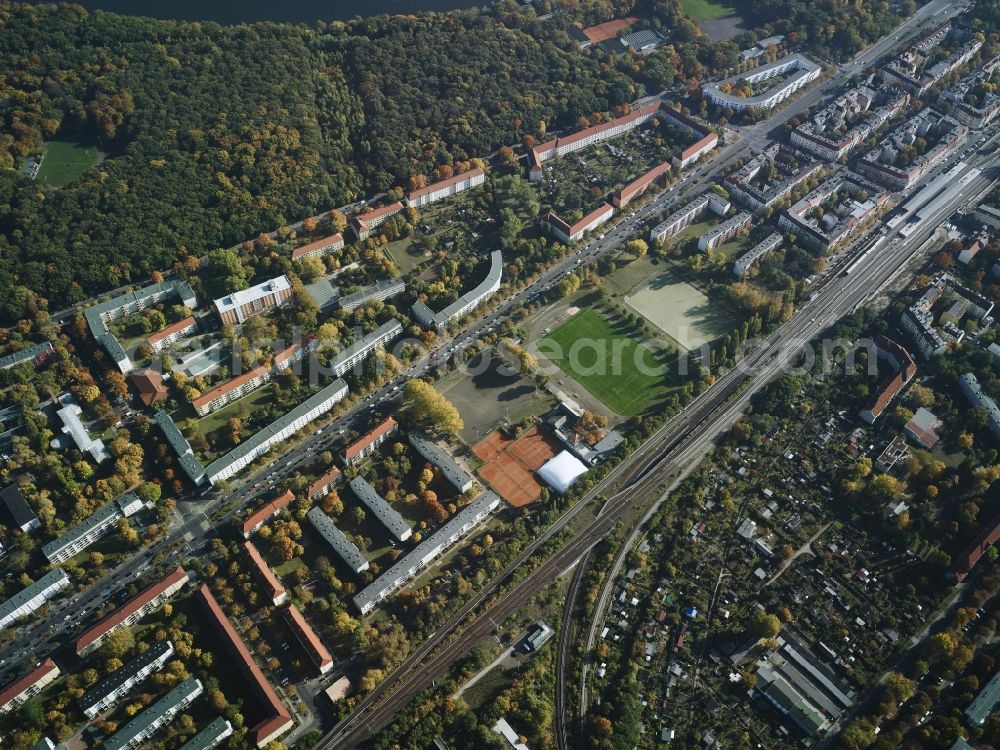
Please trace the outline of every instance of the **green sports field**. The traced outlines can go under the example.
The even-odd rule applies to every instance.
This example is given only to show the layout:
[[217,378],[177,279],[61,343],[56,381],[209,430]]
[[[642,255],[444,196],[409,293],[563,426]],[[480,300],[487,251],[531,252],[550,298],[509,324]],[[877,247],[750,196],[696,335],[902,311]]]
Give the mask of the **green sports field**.
[[734,4],[726,0],[717,3],[713,0],[681,0],[682,9],[685,15],[694,22],[699,23],[717,18],[724,17],[738,11]]
[[669,389],[666,365],[651,352],[623,333],[617,330],[599,313],[591,309],[584,309],[558,327],[539,342],[539,351],[616,413],[625,416],[633,416],[642,413]]
[[62,187],[74,181],[87,170],[94,166],[101,154],[95,146],[72,141],[54,140],[44,143],[44,158],[37,177],[38,182],[57,187]]

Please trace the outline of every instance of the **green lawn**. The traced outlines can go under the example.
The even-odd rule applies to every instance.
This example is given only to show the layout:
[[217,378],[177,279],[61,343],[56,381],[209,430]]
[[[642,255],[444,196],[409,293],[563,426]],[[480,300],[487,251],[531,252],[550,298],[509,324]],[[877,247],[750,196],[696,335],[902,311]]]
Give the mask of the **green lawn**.
[[641,347],[632,338],[617,330],[599,313],[591,309],[585,309],[575,315],[539,342],[541,352],[616,413],[625,416],[633,416],[646,410],[667,387],[666,366],[649,351]]
[[86,171],[95,165],[100,155],[98,149],[92,145],[87,145],[73,141],[54,140],[44,143],[44,158],[37,177],[38,182],[57,187],[61,187],[74,181]]
[[682,9],[684,13],[688,18],[697,23],[722,17],[736,12],[736,8],[728,2],[715,2],[712,0],[681,0]]
[[427,259],[408,236],[402,239],[391,242],[386,245],[385,249],[390,258],[394,261],[399,268],[400,274],[404,276],[411,272],[422,262]]

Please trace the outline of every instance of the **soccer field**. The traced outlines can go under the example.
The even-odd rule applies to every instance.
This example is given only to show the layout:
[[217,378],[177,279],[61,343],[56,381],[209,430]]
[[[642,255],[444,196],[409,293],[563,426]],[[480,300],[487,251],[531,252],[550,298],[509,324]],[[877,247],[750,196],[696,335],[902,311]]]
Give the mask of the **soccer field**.
[[44,143],[44,158],[37,177],[38,182],[58,187],[66,185],[74,181],[90,168],[94,166],[100,156],[98,149],[92,145],[84,145],[77,142],[55,140]]
[[727,2],[716,2],[713,0],[681,0],[681,5],[684,13],[688,18],[697,23],[729,15],[736,12],[735,3]]
[[643,412],[668,390],[667,366],[652,352],[617,330],[599,313],[590,309],[584,309],[554,330],[538,343],[539,351],[616,413],[625,416],[633,416]]

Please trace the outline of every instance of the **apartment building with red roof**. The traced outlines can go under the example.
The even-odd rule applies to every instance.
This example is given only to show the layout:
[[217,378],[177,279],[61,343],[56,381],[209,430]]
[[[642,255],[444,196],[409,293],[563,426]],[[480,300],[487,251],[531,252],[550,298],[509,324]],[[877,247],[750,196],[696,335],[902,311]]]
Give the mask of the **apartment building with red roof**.
[[1000,538],[1000,516],[997,516],[986,526],[969,546],[953,560],[951,575],[957,583],[963,581],[983,556]]
[[408,204],[415,209],[457,194],[473,187],[481,185],[485,182],[485,171],[478,167],[469,171],[461,173],[411,192],[407,197]]
[[338,233],[319,239],[305,245],[293,249],[291,256],[293,261],[300,260],[315,255],[325,254],[327,252],[340,249],[344,247],[344,239],[342,233]]
[[356,466],[373,453],[391,436],[398,432],[398,424],[393,417],[389,417],[368,433],[350,445],[342,452],[341,457],[346,466]]
[[565,244],[569,244],[582,237],[585,233],[594,229],[604,223],[614,215],[614,208],[608,203],[603,203],[574,224],[570,225],[551,211],[546,217],[546,221],[550,226],[554,234]]
[[662,162],[628,184],[620,190],[614,193],[612,197],[612,202],[615,208],[622,209],[630,202],[641,195],[657,180],[670,171],[672,165],[668,162]]
[[342,476],[339,468],[333,466],[325,473],[309,485],[307,489],[307,497],[311,500],[326,496],[341,480]]
[[249,732],[258,748],[262,748],[292,728],[294,723],[289,712],[285,707],[262,671],[256,663],[246,645],[222,609],[206,584],[202,584],[197,591],[197,595],[218,636],[222,640],[231,656],[235,659],[240,670],[249,681],[253,693],[265,714],[265,718],[250,728]]
[[269,382],[274,372],[287,369],[295,363],[300,361],[317,347],[318,342],[314,336],[309,336],[274,355],[271,365],[260,365],[247,372],[232,378],[194,400],[192,404],[198,416],[203,417],[244,396]]
[[0,692],[0,716],[16,709],[41,691],[59,676],[60,670],[51,658],[47,658],[30,672],[9,685]]
[[287,592],[285,588],[251,541],[245,541],[242,547],[249,561],[253,575],[264,590],[267,596],[274,606],[280,606],[287,598]]
[[266,504],[243,521],[240,525],[240,530],[244,538],[248,539],[262,526],[271,518],[276,515],[284,508],[293,502],[294,496],[291,490],[287,490],[272,501]]
[[76,639],[74,646],[75,653],[79,656],[84,656],[98,649],[110,634],[123,627],[129,627],[162,606],[189,581],[189,576],[182,567],[178,567],[161,580],[150,585],[99,621]]
[[358,214],[353,215],[350,220],[351,226],[359,240],[364,240],[369,237],[372,231],[403,210],[404,206],[400,201],[395,203],[379,208],[365,214],[358,215]]
[[896,342],[883,336],[877,336],[874,342],[878,359],[888,362],[894,369],[893,374],[881,383],[865,408],[860,413],[861,418],[869,424],[873,423],[884,411],[891,401],[899,392],[915,376],[917,369],[915,362],[907,350]]
[[152,334],[147,337],[147,343],[154,351],[158,352],[173,342],[190,335],[194,333],[198,330],[198,325],[196,320],[193,316],[189,316]]
[[333,668],[333,659],[311,626],[297,607],[292,603],[284,612],[285,618],[299,642],[321,674],[325,674]]

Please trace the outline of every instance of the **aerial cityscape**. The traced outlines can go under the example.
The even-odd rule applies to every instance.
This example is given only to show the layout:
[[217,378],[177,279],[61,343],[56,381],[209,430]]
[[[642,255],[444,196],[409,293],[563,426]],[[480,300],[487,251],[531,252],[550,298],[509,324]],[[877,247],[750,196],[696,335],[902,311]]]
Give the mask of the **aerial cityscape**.
[[996,0],[754,0],[417,2],[361,7],[268,9],[177,7],[82,2],[0,3],[0,749],[23,750],[649,750],[669,748],[1000,750],[1000,327],[1000,3]]

